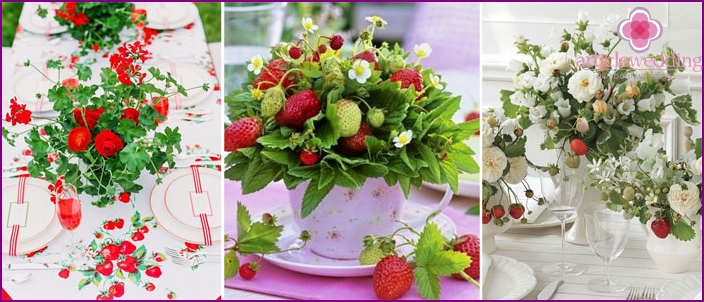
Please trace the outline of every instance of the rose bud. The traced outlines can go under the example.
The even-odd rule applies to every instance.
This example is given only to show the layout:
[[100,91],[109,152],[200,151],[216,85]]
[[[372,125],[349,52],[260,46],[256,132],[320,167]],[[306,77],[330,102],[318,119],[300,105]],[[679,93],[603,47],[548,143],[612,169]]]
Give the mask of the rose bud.
[[604,97],[604,92],[602,90],[598,90],[600,91],[597,91],[596,95],[595,95],[597,99],[603,99]]
[[557,125],[557,121],[553,118],[548,118],[546,121],[546,127],[549,129],[554,129]]
[[625,91],[626,96],[629,98],[634,98],[634,97],[639,95],[640,93],[639,89],[635,84],[631,83],[629,83],[626,88]]
[[607,111],[607,105],[605,101],[600,99],[597,99],[592,105],[592,107],[595,113],[603,114],[604,113]]
[[523,132],[523,129],[519,127],[516,127],[514,130],[514,134],[518,137],[522,136]]
[[589,124],[587,120],[585,118],[581,117],[577,119],[576,124],[576,130],[581,133],[585,133],[589,131]]
[[623,57],[619,59],[619,68],[624,69],[628,69],[631,67],[630,62],[630,57]]

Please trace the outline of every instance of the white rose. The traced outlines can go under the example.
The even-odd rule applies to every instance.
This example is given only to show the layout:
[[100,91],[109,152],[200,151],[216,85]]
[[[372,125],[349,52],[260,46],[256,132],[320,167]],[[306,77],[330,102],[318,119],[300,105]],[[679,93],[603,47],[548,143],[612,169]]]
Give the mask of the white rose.
[[567,100],[560,98],[555,103],[556,108],[557,106],[557,110],[562,117],[566,117],[570,116],[571,112],[571,105],[570,105],[568,100]]
[[550,77],[552,77],[554,70],[558,70],[562,74],[566,74],[571,68],[570,64],[570,60],[565,52],[554,52],[545,58],[539,62],[540,69],[540,73]]
[[482,153],[482,160],[483,164],[482,169],[482,180],[489,182],[495,182],[502,177],[504,169],[506,168],[507,163],[507,159],[505,155],[502,150],[497,147],[490,147],[488,148],[483,148]]
[[686,181],[680,182],[682,183],[672,185],[668,194],[667,195],[670,207],[678,213],[685,216],[691,216],[697,213],[701,206],[699,191],[695,184]]
[[686,94],[690,94],[690,90],[691,82],[689,77],[686,79],[674,79],[670,87],[671,90],[674,95]]
[[650,96],[652,97],[638,101],[637,106],[638,111],[642,112],[647,111],[651,111],[651,112],[655,111],[655,100],[654,96]]
[[570,79],[568,83],[568,91],[577,101],[582,102],[590,101],[595,96],[598,91],[603,90],[603,85],[597,73],[587,69],[583,69],[575,73]]
[[489,146],[493,143],[494,137],[493,129],[491,127],[487,122],[481,121],[481,126],[482,146]]
[[543,117],[547,114],[547,110],[546,107],[541,105],[542,106],[537,106],[529,108],[530,120],[535,123],[536,123],[542,120]]
[[617,107],[618,112],[623,115],[630,115],[635,109],[635,101],[632,99],[627,99],[620,103]]
[[522,156],[518,157],[511,157],[507,159],[510,166],[509,172],[507,174],[503,179],[510,184],[517,184],[521,182],[526,176],[528,167],[527,162],[525,157]]

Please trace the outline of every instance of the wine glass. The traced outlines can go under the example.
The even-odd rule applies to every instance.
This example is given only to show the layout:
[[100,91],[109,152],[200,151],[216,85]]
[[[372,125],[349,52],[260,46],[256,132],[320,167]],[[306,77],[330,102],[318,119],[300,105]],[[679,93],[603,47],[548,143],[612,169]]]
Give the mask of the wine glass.
[[628,232],[630,224],[629,220],[624,219],[622,212],[615,212],[608,209],[602,209],[594,212],[585,214],[586,222],[586,234],[587,240],[592,251],[599,257],[605,261],[606,271],[605,278],[600,278],[594,279],[588,282],[588,288],[593,291],[608,293],[618,292],[626,290],[629,286],[628,282],[611,279],[609,275],[609,265],[612,260],[616,258],[623,252],[628,239]]
[[584,193],[583,184],[584,174],[579,172],[575,169],[563,166],[558,174],[551,176],[547,171],[537,171],[540,175],[541,191],[547,207],[552,213],[561,223],[562,247],[561,262],[548,264],[542,267],[542,271],[548,274],[560,276],[570,276],[579,275],[586,271],[586,266],[565,262],[565,228],[566,220],[575,213],[582,201]]
[[74,232],[80,224],[82,216],[82,213],[80,201],[76,188],[70,184],[63,184],[57,188],[56,205],[56,209],[59,221],[62,227],[67,230],[70,231],[73,241],[75,241],[75,236]]

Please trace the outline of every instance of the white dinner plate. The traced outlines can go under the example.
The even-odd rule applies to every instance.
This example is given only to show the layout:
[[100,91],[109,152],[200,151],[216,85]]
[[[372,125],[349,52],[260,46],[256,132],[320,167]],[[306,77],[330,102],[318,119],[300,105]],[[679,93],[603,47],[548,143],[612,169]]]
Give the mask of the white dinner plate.
[[[189,195],[194,192],[194,183],[191,171],[190,169],[180,169],[178,174],[167,183],[162,183],[167,186],[164,195],[164,203],[169,214],[179,222],[191,228],[201,229],[201,223],[199,217],[191,203]],[[207,210],[212,217],[216,217],[219,219],[209,220],[209,225],[213,228],[218,228],[222,225],[219,217],[221,217],[221,207],[219,206],[221,198],[220,176],[216,171],[206,168],[199,168],[201,183],[203,188],[203,192],[209,201],[207,205]],[[186,202],[183,201],[185,196]]]
[[[320,256],[314,253],[307,247],[303,248],[305,249],[267,255],[264,259],[275,265],[293,271],[313,275],[333,277],[349,277],[368,276],[373,275],[374,265],[360,265],[357,259],[347,260],[333,259]],[[293,246],[300,246],[301,242],[297,238],[299,235],[294,224],[291,208],[288,205],[279,207],[267,212],[277,217],[277,222],[285,227],[278,244],[281,249],[287,249]],[[449,237],[455,233],[456,227],[450,218],[442,213],[433,219],[438,226],[444,236]],[[431,210],[423,206],[407,203],[403,216],[403,220],[408,221],[412,220],[427,214]],[[261,217],[260,213],[252,217]],[[401,252],[408,252],[408,251],[401,248]],[[410,234],[403,233],[407,236]]]
[[[19,20],[19,25],[26,31],[38,34],[47,35],[55,34],[67,31],[67,26],[61,26],[55,19],[55,10],[61,7],[62,3],[34,3],[26,2],[24,5],[30,6],[25,9],[30,13],[26,14],[22,14],[22,16]],[[48,11],[44,19],[36,14],[36,10],[40,6]]]
[[[519,221],[514,221],[511,227],[513,229],[536,229],[553,227],[561,225],[561,223],[552,213],[549,209],[544,209],[537,219],[532,223],[528,223],[524,224]],[[575,214],[566,219],[566,224],[573,223],[575,220],[577,215]]]
[[702,274],[696,275],[691,274],[679,278],[679,279],[670,281],[664,284],[657,295],[657,300],[692,300],[696,296],[702,292]]
[[[53,111],[53,103],[49,102],[46,96],[48,91],[54,84],[43,76],[40,72],[32,68],[23,68],[12,77],[12,83],[11,85],[12,95],[17,97],[18,104],[27,104],[27,110],[34,112],[48,112]],[[48,78],[56,79],[57,73],[56,69],[49,69],[46,71]],[[37,94],[40,94],[41,98],[37,98]]]
[[141,3],[136,6],[145,9],[146,15],[147,27],[161,30],[181,28],[195,21],[195,17],[192,8],[193,4],[189,2],[174,2],[166,3],[162,2],[158,3]]
[[[32,178],[26,178],[24,203],[26,204],[26,212],[20,216],[26,216],[26,220],[20,229],[16,251],[18,255],[33,252],[47,245],[57,238],[61,232],[62,228],[56,216],[55,206],[50,200],[51,194],[48,188],[49,183],[43,180]],[[18,212],[12,213],[11,207],[16,210],[14,206],[18,194],[19,178],[3,179],[2,189],[3,211],[2,209],[3,243],[3,254],[9,254],[9,243],[12,230],[12,226],[10,222],[10,214],[18,215]]]
[[[169,189],[169,185],[185,176],[191,177],[192,173],[190,168],[175,169],[174,171],[162,178],[162,183],[154,186],[150,196],[150,205],[153,216],[161,228],[170,235],[185,242],[204,244],[205,242],[202,228],[199,223],[197,227],[192,227],[191,223],[185,223],[179,220],[175,215],[185,221],[192,218],[187,218],[188,213],[192,214],[191,206],[190,192],[194,191],[193,182],[180,188],[181,194],[172,195]],[[213,242],[218,242],[222,240],[220,223],[221,219],[220,211],[213,209],[219,206],[220,194],[221,190],[220,183],[220,173],[212,169],[201,167],[199,170],[203,191],[208,191],[210,199],[212,203],[213,211],[213,215],[208,217],[208,223],[211,224],[210,231]],[[169,196],[175,200],[169,202],[172,206],[172,210],[185,212],[177,215],[170,212],[165,201]],[[182,206],[175,206],[176,201],[185,204]]]
[[[169,98],[169,105],[170,109],[176,109],[177,103],[176,99],[180,98],[181,107],[188,107],[196,105],[207,99],[214,90],[215,83],[213,77],[200,66],[192,63],[174,62],[160,64],[155,66],[165,75],[169,71],[176,81],[186,89],[197,87],[197,88],[187,91],[188,96],[176,95]],[[164,84],[161,82],[155,84],[159,89],[164,89]],[[209,90],[205,91],[201,88],[206,82],[209,86]],[[173,87],[166,91],[170,94],[177,90]]]
[[523,298],[535,288],[537,281],[532,268],[526,264],[518,261],[512,258],[496,255],[492,255],[491,267],[490,267],[483,283],[482,300],[517,300]]

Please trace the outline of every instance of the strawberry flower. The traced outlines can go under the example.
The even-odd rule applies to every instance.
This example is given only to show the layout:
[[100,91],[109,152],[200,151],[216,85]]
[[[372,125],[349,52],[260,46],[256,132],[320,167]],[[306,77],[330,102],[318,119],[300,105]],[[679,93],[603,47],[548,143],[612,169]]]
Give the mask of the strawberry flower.
[[412,130],[407,130],[402,132],[399,135],[393,139],[393,144],[394,142],[395,147],[400,148],[404,147],[406,145],[411,142],[413,134]]
[[318,27],[318,26],[314,24],[311,18],[303,18],[301,22],[303,27],[307,33],[308,32],[312,33],[319,28]]
[[348,72],[348,77],[352,80],[356,80],[359,84],[364,84],[371,75],[371,71],[369,62],[362,60],[357,60],[352,64],[351,68]]
[[365,20],[370,22],[376,26],[377,27],[382,28],[388,23],[380,17],[375,15],[374,16],[366,17],[365,16]]
[[431,75],[431,78],[430,76],[432,86],[440,90],[444,89],[444,85],[440,82],[440,79],[438,75]]
[[418,44],[414,45],[414,53],[419,60],[424,58],[428,58],[432,51],[431,47],[427,43],[423,43],[419,45]]
[[255,75],[259,75],[264,65],[264,63],[263,58],[259,55],[255,55],[251,60],[250,64],[248,64],[247,68],[249,71],[254,73]]

